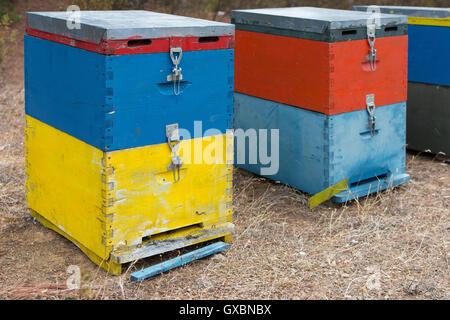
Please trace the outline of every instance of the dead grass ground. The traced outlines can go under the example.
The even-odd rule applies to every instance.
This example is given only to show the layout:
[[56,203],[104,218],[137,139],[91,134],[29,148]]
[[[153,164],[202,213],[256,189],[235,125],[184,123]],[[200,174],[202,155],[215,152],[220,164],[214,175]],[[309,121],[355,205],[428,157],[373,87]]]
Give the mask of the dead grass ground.
[[[129,282],[129,273],[141,267],[167,258],[168,256],[147,259],[131,267],[125,275],[118,277],[110,276],[95,266],[76,246],[33,220],[26,209],[24,195],[24,152],[23,148],[24,104],[23,87],[6,85],[0,90],[0,298],[32,298],[55,299],[63,298],[132,299],[320,299],[449,299],[450,174],[449,165],[430,156],[409,153],[407,157],[407,170],[411,175],[411,182],[401,187],[342,206],[328,202],[310,212],[307,206],[307,195],[293,189],[236,169],[234,183],[234,219],[236,230],[231,248],[222,254],[202,260],[137,284]],[[64,290],[67,277],[66,268],[71,265],[79,265],[82,271],[84,291],[76,292]]]
[[[310,212],[307,206],[307,195],[293,189],[236,169],[234,181],[234,220],[236,231],[231,248],[222,254],[196,262],[140,283],[130,283],[129,272],[163,259],[171,255],[147,259],[134,265],[122,276],[110,276],[98,268],[68,240],[45,228],[31,218],[25,205],[24,188],[24,155],[23,140],[24,118],[23,63],[22,43],[20,39],[7,59],[0,77],[0,299],[276,299],[449,299],[450,180],[449,165],[430,156],[411,153],[407,154],[407,172],[411,174],[411,182],[398,188],[342,206],[328,202]],[[67,271],[69,265],[79,265],[82,272],[82,291],[66,290]],[[32,10],[47,9],[26,1],[19,4]],[[24,30],[19,22],[18,29]]]

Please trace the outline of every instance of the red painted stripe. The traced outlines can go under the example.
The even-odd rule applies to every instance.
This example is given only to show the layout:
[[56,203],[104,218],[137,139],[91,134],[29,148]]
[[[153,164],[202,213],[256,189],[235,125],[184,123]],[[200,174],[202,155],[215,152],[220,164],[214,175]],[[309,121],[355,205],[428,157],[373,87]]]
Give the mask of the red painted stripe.
[[169,52],[170,47],[177,47],[181,46],[184,51],[216,50],[221,49],[230,49],[234,48],[234,36],[230,35],[224,35],[216,37],[172,37],[152,39],[144,39],[136,37],[120,40],[103,40],[99,43],[86,40],[79,40],[64,36],[45,32],[27,27],[26,32],[28,35],[86,50],[106,55],[142,54],[145,53],[158,53]]

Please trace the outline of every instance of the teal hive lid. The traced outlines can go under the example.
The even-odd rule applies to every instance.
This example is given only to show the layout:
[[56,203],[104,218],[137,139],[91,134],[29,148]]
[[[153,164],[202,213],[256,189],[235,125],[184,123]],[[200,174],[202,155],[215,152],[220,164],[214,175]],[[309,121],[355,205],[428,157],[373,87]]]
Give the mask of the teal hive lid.
[[[403,6],[378,6],[381,13],[396,14],[406,15],[412,17],[435,18],[450,18],[450,8],[421,7]],[[366,11],[369,6],[365,5],[366,6],[353,6],[354,10],[361,11]]]

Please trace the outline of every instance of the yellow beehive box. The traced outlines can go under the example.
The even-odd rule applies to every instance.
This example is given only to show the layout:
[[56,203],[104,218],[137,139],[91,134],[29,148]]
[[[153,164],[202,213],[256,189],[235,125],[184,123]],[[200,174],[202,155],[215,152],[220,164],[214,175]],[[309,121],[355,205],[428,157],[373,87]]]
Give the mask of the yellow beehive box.
[[158,254],[194,244],[218,238],[229,241],[233,229],[231,204],[232,196],[233,137],[231,133],[204,138],[181,140],[179,154],[183,162],[177,182],[173,171],[168,169],[171,162],[171,151],[167,143],[107,152],[102,151],[46,124],[26,115],[25,143],[26,159],[26,199],[32,213],[40,222],[71,240],[96,263],[111,273],[120,274],[122,264],[138,259]]

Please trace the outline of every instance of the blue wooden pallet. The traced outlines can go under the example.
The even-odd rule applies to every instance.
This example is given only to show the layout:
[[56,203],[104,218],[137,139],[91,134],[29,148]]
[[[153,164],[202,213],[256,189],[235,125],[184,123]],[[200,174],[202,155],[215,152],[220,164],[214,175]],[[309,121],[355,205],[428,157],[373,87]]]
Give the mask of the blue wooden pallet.
[[[263,176],[281,182],[311,194],[315,194],[347,178],[349,179],[349,190],[340,193],[332,199],[337,202],[342,202],[376,192],[409,181],[409,175],[405,173],[406,103],[401,103],[377,107],[375,111],[376,121],[376,134],[372,137],[367,126],[369,117],[366,110],[357,111],[330,116],[241,94],[235,92],[235,114],[234,122],[235,128],[250,129],[279,129],[279,169],[277,173]],[[237,137],[235,143],[235,164],[244,169],[261,175],[261,168],[269,166],[259,161],[255,164],[250,164],[248,155],[249,147],[247,142],[244,148],[246,156],[245,164],[238,163],[240,148]],[[267,150],[271,150],[271,142],[269,138]]]
[[450,45],[450,27],[440,26],[417,25],[409,24],[408,29],[409,46],[408,53],[409,57],[408,66],[408,80],[414,82],[450,86],[450,63],[449,59]]
[[[184,52],[181,61],[183,80],[181,84],[182,93],[178,96],[173,93],[173,82],[167,82],[167,75],[171,74],[173,66],[168,53],[160,53],[108,56],[25,35],[25,78],[26,98],[25,109],[27,114],[102,150],[109,151],[162,143],[166,142],[166,125],[176,123],[182,128],[189,130],[192,139],[199,137],[208,129],[215,128],[224,133],[232,126],[233,98],[234,50],[209,50]],[[202,132],[194,133],[194,121],[202,121]]]
[[195,260],[197,260],[205,257],[222,251],[229,248],[230,246],[229,244],[220,241],[215,243],[193,251],[172,259],[141,270],[131,274],[131,281],[139,281],[156,275],[161,273],[186,264]]

